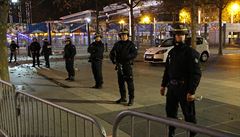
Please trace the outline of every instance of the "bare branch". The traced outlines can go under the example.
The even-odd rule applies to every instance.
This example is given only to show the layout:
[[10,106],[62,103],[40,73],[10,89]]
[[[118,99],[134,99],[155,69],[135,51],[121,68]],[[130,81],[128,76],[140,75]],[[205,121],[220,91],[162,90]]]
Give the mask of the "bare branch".
[[136,3],[133,7],[134,8],[143,0],[140,0],[137,2]]

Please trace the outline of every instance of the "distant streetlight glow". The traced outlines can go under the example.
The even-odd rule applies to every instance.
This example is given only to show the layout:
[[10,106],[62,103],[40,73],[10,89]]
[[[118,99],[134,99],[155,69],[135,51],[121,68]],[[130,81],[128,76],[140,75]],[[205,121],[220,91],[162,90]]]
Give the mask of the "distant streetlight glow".
[[234,14],[235,14],[239,11],[240,7],[238,3],[233,3],[231,7],[231,13]]
[[190,12],[186,9],[185,8],[181,10],[179,14],[180,23],[181,22],[186,23],[190,23],[191,21],[191,19]]
[[125,25],[125,22],[122,18],[118,23],[120,24],[120,28],[123,29]]
[[125,21],[123,20],[121,20],[117,23],[121,24],[125,24]]
[[231,3],[229,7],[228,6],[229,10],[229,11],[231,15],[231,23],[234,23],[234,15],[235,15],[240,11],[240,7],[238,3]]
[[18,0],[11,0],[12,3],[18,3]]
[[148,16],[143,16],[141,19],[140,23],[147,24],[151,23],[150,17]]
[[84,19],[88,22],[86,23],[90,23],[91,21],[91,19],[90,18],[86,18]]

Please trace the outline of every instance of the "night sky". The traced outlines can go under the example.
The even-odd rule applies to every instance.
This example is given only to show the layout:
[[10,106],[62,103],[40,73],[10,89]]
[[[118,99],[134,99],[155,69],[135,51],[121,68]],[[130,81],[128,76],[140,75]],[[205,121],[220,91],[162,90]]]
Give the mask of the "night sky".
[[[40,4],[35,2],[31,5],[33,5],[32,10],[32,14],[33,22],[39,22],[47,20],[57,20],[61,17],[67,15],[71,13],[80,12],[78,11],[86,9],[91,8],[92,10],[93,6],[89,6],[89,4],[84,4],[84,6],[77,8],[75,7],[67,9],[62,5],[53,4],[52,0],[43,0]],[[82,8],[83,7],[85,8]]]
[[[53,4],[53,0],[32,0],[32,11],[33,23],[49,20],[58,20],[60,17],[81,11],[82,11],[90,9],[95,9],[95,0],[88,0],[84,3],[78,5],[74,4],[71,7],[67,8],[67,6],[61,5]],[[100,5],[102,6],[102,7],[106,5],[110,3],[111,0],[105,0],[105,1],[104,5]],[[104,1],[98,0],[101,4],[103,4],[103,2]],[[115,0],[112,0],[112,4],[114,1]],[[73,1],[75,0],[70,0]],[[65,0],[61,0],[63,1]]]

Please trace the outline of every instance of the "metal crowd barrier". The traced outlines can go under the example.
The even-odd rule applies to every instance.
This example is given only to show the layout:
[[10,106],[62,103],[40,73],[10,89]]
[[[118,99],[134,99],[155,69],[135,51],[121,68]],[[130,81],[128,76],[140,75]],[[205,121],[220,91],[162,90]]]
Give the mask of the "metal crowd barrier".
[[7,135],[11,137],[18,137],[17,134],[17,124],[15,104],[15,89],[13,85],[4,81],[0,80],[0,128],[1,132],[5,135]]
[[106,137],[106,133],[104,128],[99,124],[97,120],[91,117],[84,114],[81,114],[60,106],[44,100],[29,94],[21,92],[16,92],[16,104],[18,112],[17,121],[18,125],[18,137],[57,137]]
[[[151,135],[151,122],[155,124],[155,123],[167,125],[166,127],[167,129],[167,126],[174,126],[174,127],[183,129],[187,131],[192,131],[202,135],[205,135],[213,137],[239,137],[239,135],[237,135],[209,128],[197,125],[191,123],[178,120],[170,118],[168,118],[160,116],[156,116],[149,114],[133,111],[127,110],[119,113],[116,117],[113,127],[113,136],[111,137],[116,137],[118,136],[117,132],[120,124],[123,119],[128,116],[132,117],[131,118],[131,131],[130,136],[133,137],[135,136],[135,132],[134,134],[135,129],[135,125],[134,121],[135,117],[140,118],[146,120],[147,124],[146,125],[146,135],[143,137],[150,137]],[[164,136],[164,133],[158,136],[164,137],[165,135],[167,136],[166,132]],[[136,131],[141,131],[143,130],[142,128]]]

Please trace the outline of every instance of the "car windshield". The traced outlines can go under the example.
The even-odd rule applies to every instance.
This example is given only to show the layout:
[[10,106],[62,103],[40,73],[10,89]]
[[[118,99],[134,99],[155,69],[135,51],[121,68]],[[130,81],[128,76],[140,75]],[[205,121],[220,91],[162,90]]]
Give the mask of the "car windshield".
[[164,40],[162,44],[161,43],[160,47],[169,47],[173,46],[173,38],[168,39]]

